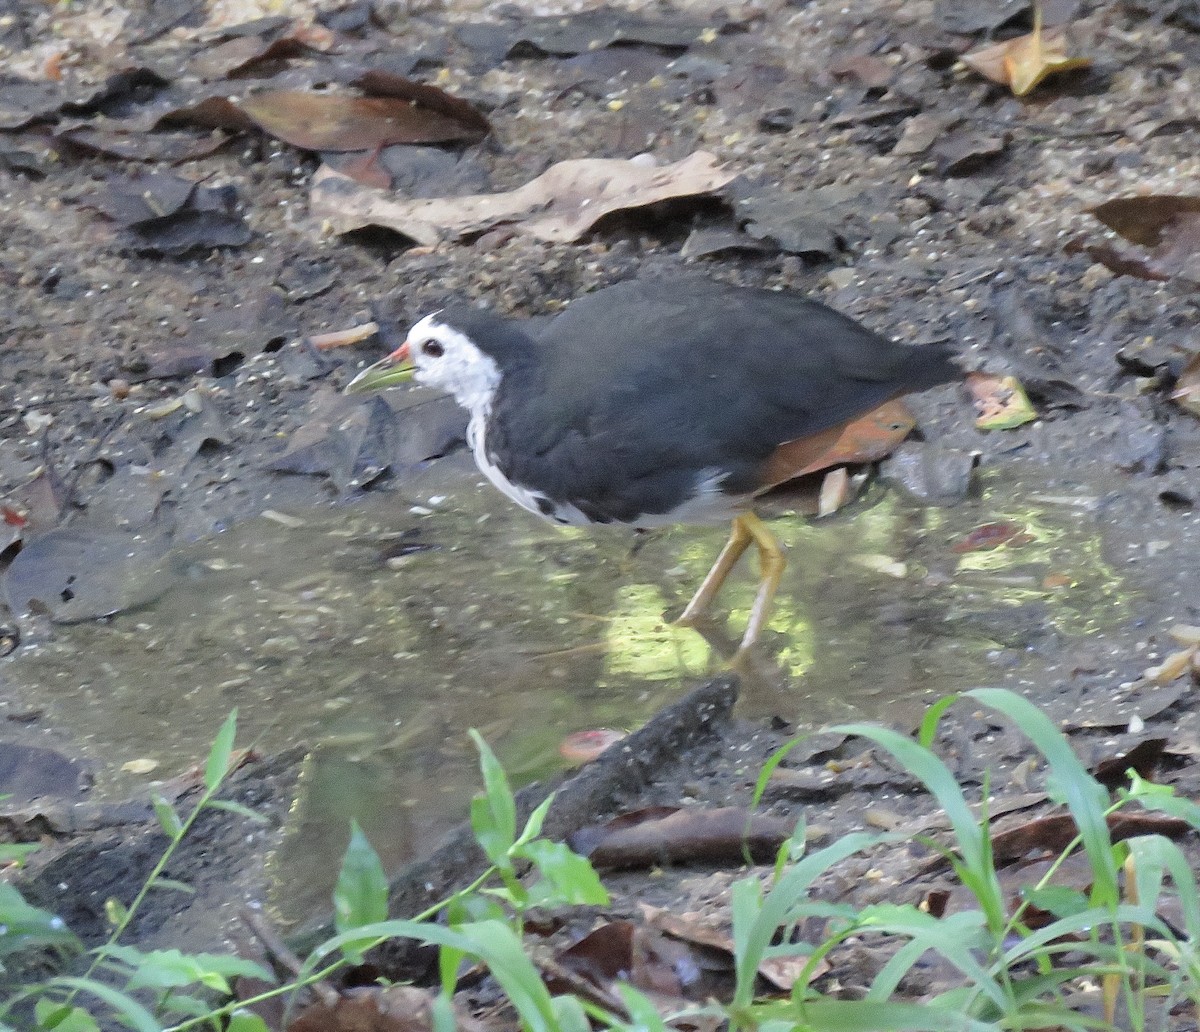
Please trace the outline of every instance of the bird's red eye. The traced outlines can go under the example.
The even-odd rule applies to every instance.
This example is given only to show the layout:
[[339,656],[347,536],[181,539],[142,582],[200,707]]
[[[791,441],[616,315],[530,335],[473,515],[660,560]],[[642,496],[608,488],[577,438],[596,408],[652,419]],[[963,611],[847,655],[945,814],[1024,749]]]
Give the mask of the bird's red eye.
[[427,356],[434,358],[440,358],[444,353],[444,347],[440,342],[431,339],[424,342],[421,347],[422,353]]

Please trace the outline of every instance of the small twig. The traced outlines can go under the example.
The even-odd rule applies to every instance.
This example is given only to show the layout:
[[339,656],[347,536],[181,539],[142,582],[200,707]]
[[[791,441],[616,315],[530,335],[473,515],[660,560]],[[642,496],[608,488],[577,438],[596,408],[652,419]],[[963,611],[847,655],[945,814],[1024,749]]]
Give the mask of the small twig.
[[317,350],[326,350],[356,344],[375,336],[379,331],[378,323],[371,321],[352,328],[309,335],[307,339]]
[[[269,922],[259,913],[248,908],[242,908],[239,912],[239,918],[255,936],[273,964],[289,973],[293,979],[298,978],[303,970],[303,963],[295,953],[289,948]],[[322,1004],[331,1009],[336,1005],[340,994],[325,981],[314,982],[310,987],[319,997]]]
[[542,973],[566,984],[573,994],[607,1010],[619,1018],[626,1021],[630,1020],[630,1013],[621,999],[611,992],[573,971],[550,957],[536,957],[534,962]]

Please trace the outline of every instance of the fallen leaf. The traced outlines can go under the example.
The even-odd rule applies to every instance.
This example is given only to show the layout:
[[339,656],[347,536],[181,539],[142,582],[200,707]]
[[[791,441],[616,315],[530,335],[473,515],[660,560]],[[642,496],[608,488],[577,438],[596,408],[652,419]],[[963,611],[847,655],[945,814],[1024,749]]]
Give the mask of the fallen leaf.
[[301,149],[316,151],[370,151],[393,144],[465,142],[478,142],[491,130],[487,119],[467,102],[433,86],[417,83],[390,73],[371,70],[354,81],[370,96],[288,90],[266,91],[237,100],[216,95],[191,106],[173,109],[157,119],[153,129],[184,125],[239,131],[256,128]]
[[[874,462],[888,455],[916,427],[916,420],[908,406],[898,399],[884,403],[851,423],[843,429],[835,444],[823,458],[830,463],[858,464]],[[810,467],[802,472],[810,472],[822,467]]]
[[209,187],[166,173],[151,173],[125,177],[114,177],[92,197],[92,204],[131,234],[136,247],[142,250],[178,256],[197,249],[209,250],[216,247],[241,247],[250,241],[251,231],[237,211],[237,194],[232,186]]
[[837,228],[841,218],[817,191],[789,191],[767,189],[750,196],[739,199],[734,210],[738,223],[748,236],[771,244],[781,251],[801,255],[815,261],[835,257],[843,250]]
[[1090,67],[1091,58],[1068,56],[1068,42],[1065,29],[1057,28],[1047,31],[1043,31],[1040,5],[1034,4],[1034,28],[1031,33],[963,55],[961,59],[968,67],[992,81],[1009,87],[1015,96],[1025,96],[1049,75]]
[[1020,545],[1029,543],[1032,539],[1021,524],[1005,521],[1001,521],[980,525],[951,547],[951,551],[956,554],[963,554],[982,551],[990,551],[1006,544]]
[[477,139],[481,139],[491,131],[491,125],[486,116],[467,100],[453,95],[437,87],[415,81],[387,70],[375,68],[367,70],[351,81],[351,85],[360,89],[368,96],[383,97],[403,100],[442,115],[475,132]]
[[674,199],[709,195],[736,179],[737,171],[720,167],[714,155],[699,151],[677,163],[659,166],[621,159],[579,159],[560,162],[526,185],[504,193],[404,201],[357,185],[347,178],[322,167],[314,176],[311,200],[312,215],[328,220],[336,232],[345,233],[373,225],[388,228],[423,245],[461,239],[503,224],[550,243],[577,241],[606,215]]
[[76,123],[59,126],[52,137],[57,145],[67,150],[73,148],[83,153],[96,154],[127,160],[176,164],[210,155],[226,144],[227,138],[220,134],[212,134],[199,138],[192,132],[168,133],[148,133],[141,130],[114,128],[102,125]]
[[1156,247],[1162,242],[1164,233],[1173,222],[1181,216],[1189,214],[1200,214],[1200,196],[1145,194],[1111,199],[1085,210],[1122,237],[1145,247]]
[[876,54],[854,54],[834,60],[828,67],[829,75],[836,80],[854,80],[866,89],[881,89],[889,85],[893,77],[893,68]]
[[960,120],[951,116],[922,112],[912,116],[903,123],[901,136],[890,153],[903,156],[923,154]]
[[1143,251],[1124,249],[1108,241],[1090,242],[1083,236],[1068,241],[1064,248],[1069,253],[1083,253],[1116,273],[1161,282],[1176,277],[1200,284],[1200,197],[1185,195],[1147,195],[1113,198],[1087,211],[1124,238],[1149,250]]
[[189,71],[201,79],[238,78],[252,75],[261,78],[267,77],[262,68],[265,64],[282,62],[311,53],[328,52],[332,47],[336,37],[323,27],[293,22],[281,32],[281,27],[277,26],[263,32],[235,37],[221,42],[190,61]]
[[[694,945],[727,954],[731,961],[735,954],[735,943],[731,936],[720,929],[692,918],[681,916],[645,903],[639,903],[639,908],[648,924],[669,936]],[[811,958],[805,955],[781,955],[762,959],[757,973],[775,988],[783,992],[790,992]],[[830,964],[823,958],[813,964],[808,976],[810,980],[820,977],[830,970]]]
[[1148,680],[1161,684],[1167,684],[1177,679],[1187,672],[1191,666],[1193,657],[1199,651],[1195,645],[1173,653],[1165,658],[1161,663],[1144,671],[1143,676]]
[[582,764],[592,761],[609,748],[627,737],[626,733],[612,729],[603,728],[576,732],[569,735],[560,743],[559,752],[563,758],[574,764]]
[[120,769],[125,772],[139,775],[148,773],[156,769],[159,765],[159,761],[149,758],[141,758],[128,761],[122,764]]
[[[348,989],[336,996],[332,1003],[318,1002],[302,1010],[287,1027],[289,1032],[429,1032],[436,1027],[443,1027],[434,1017],[434,999],[430,991],[411,986],[398,985],[383,987],[372,985]],[[452,1027],[467,1032],[483,1032],[485,1026],[453,1004]]]
[[[716,995],[729,996],[724,986],[731,984],[732,958],[722,958],[724,971],[712,972],[708,961],[712,952],[665,935],[656,928],[622,920],[601,925],[560,954],[553,963],[541,962],[543,978],[554,995],[570,992],[610,1008],[620,999],[615,990],[618,983],[625,982],[648,994],[660,1010],[668,1012],[681,1009],[689,1000],[700,1001]],[[713,975],[726,976],[720,982]]]
[[560,15],[539,16],[527,19],[511,32],[508,56],[529,52],[562,56],[584,53],[616,44],[641,44],[671,50],[683,50],[698,43],[708,42],[727,24],[722,20],[714,25],[683,21],[676,23],[645,18],[636,13],[602,7],[597,9],[564,16]]
[[980,170],[1004,154],[1008,145],[1007,133],[997,136],[966,130],[952,132],[944,136],[933,148],[933,154],[937,161],[939,174],[945,177],[957,177],[969,175]]
[[[993,857],[998,865],[1021,859],[1032,851],[1058,854],[1069,847],[1080,832],[1072,814],[1058,814],[1037,818],[1017,827],[994,833],[992,840]],[[1121,812],[1108,815],[1106,821],[1111,839],[1114,843],[1143,834],[1160,834],[1174,839],[1188,832],[1191,828],[1185,820],[1154,814]]]
[[572,848],[588,857],[595,867],[613,869],[651,866],[655,864],[697,862],[713,864],[725,862],[742,863],[747,853],[758,862],[773,860],[777,849],[793,832],[793,823],[738,807],[709,808],[697,806],[679,810],[657,807],[624,815],[603,826],[579,829],[568,838]]
[[482,136],[477,125],[468,126],[439,112],[392,97],[361,97],[338,94],[318,94],[299,91],[275,91],[247,97],[239,103],[240,109],[267,133],[301,149],[317,151],[344,151],[367,150],[398,143],[430,143],[477,140]]
[[1091,772],[1098,781],[1111,791],[1115,791],[1119,787],[1125,785],[1128,780],[1126,772],[1130,769],[1135,770],[1139,776],[1147,780],[1153,779],[1161,760],[1168,740],[1163,737],[1143,740],[1121,755],[1103,760],[1096,764]]
[[1029,0],[940,0],[935,6],[935,16],[939,25],[947,31],[955,33],[972,34],[983,31],[993,32],[1024,13],[1029,8]]
[[1170,399],[1183,408],[1194,415],[1200,416],[1200,352],[1196,352],[1192,357],[1181,373],[1170,395]]
[[977,412],[976,427],[981,430],[999,430],[1010,429],[1035,420],[1038,416],[1019,381],[1013,376],[1001,376],[973,371],[966,376],[965,381],[975,403]]

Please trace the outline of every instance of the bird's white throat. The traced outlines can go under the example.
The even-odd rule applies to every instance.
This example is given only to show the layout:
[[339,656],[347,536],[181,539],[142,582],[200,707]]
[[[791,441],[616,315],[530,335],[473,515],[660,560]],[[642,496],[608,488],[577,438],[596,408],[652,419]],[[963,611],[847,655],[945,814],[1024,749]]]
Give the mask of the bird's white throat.
[[[419,383],[440,389],[452,395],[460,406],[468,410],[473,420],[486,420],[501,378],[500,368],[494,360],[478,348],[465,334],[437,320],[437,313],[425,317],[415,324],[409,332],[409,340],[413,342],[414,379]],[[431,340],[438,341],[444,351],[436,357],[427,357],[421,350],[422,343]]]

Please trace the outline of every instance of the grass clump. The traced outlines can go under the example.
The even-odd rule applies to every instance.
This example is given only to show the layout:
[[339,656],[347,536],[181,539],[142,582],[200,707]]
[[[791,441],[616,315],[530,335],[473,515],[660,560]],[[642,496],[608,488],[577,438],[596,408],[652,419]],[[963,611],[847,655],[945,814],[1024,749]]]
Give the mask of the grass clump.
[[[933,745],[951,698],[932,706],[915,739],[876,725],[846,724],[831,730],[868,739],[924,785],[947,816],[952,843],[927,842],[942,855],[971,902],[939,917],[916,906],[885,903],[856,908],[819,899],[813,892],[821,878],[849,857],[903,840],[900,834],[854,833],[809,853],[802,825],[782,849],[766,883],[757,873],[735,882],[730,896],[735,982],[731,997],[663,1013],[649,995],[626,983],[605,987],[622,1003],[619,1009],[548,990],[526,941],[525,924],[530,908],[605,904],[608,893],[587,860],[540,836],[549,798],[520,826],[512,790],[496,757],[475,732],[485,790],[471,804],[471,827],[490,865],[474,882],[411,919],[388,919],[385,872],[364,834],[354,825],[334,894],[336,935],[313,950],[286,982],[244,958],[175,951],[142,952],[119,942],[149,889],[187,889],[161,878],[170,856],[203,808],[240,808],[215,796],[230,766],[237,715],[223,725],[206,766],[203,795],[185,819],[162,800],[155,807],[170,845],[129,909],[113,908],[113,933],[80,975],[55,975],[18,986],[0,1004],[0,1028],[89,1032],[112,1020],[142,1032],[184,1032],[196,1028],[267,1032],[267,1025],[247,1006],[283,995],[293,1001],[392,938],[413,939],[439,948],[439,982],[428,1019],[436,1032],[456,1028],[452,1001],[465,960],[486,966],[527,1032],[581,1032],[589,1028],[658,1032],[707,1019],[712,1027],[763,1032],[901,1030],[1095,1029],[1120,1025],[1132,1029],[1169,1028],[1170,1014],[1182,1006],[1194,1016],[1200,1001],[1200,903],[1192,868],[1176,842],[1156,833],[1113,841],[1112,816],[1130,806],[1176,818],[1200,830],[1200,807],[1136,776],[1114,797],[1087,771],[1051,719],[1022,697],[999,689],[979,689],[966,695],[1016,725],[1046,762],[1048,794],[1071,815],[1075,838],[1015,899],[1002,886],[986,809],[980,817]],[[0,964],[23,952],[79,950],[79,944],[54,916],[27,905],[13,887],[0,884]],[[846,999],[820,979],[827,958],[851,942],[877,945],[887,956],[862,998]],[[919,1001],[904,997],[904,978],[932,957],[957,974],[949,987]],[[787,958],[800,972],[789,995],[759,996],[758,970],[770,958]],[[1087,858],[1086,888],[1063,887],[1054,880],[1064,862],[1075,855]],[[230,980],[250,974],[270,986],[251,1001],[230,1001]],[[1079,1010],[1075,992],[1098,985],[1100,1013]],[[774,755],[759,778],[756,800],[790,745]],[[802,942],[799,930],[819,924],[826,930],[820,941]],[[1168,898],[1179,916],[1173,925],[1158,915]]]

